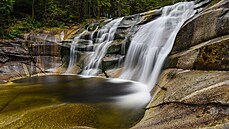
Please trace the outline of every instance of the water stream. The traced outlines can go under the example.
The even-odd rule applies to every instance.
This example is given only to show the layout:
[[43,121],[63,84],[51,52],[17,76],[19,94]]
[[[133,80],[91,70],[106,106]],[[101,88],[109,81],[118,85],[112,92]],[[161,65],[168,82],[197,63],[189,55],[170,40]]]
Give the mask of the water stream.
[[70,58],[67,70],[66,69],[66,73],[71,73],[72,69],[76,63],[77,61],[77,53],[76,49],[78,45],[78,43],[80,39],[80,38],[83,34],[88,32],[87,28],[86,30],[85,30],[74,38],[71,44],[70,51]]
[[[165,60],[170,52],[172,48],[177,34],[181,27],[187,19],[191,18],[195,13],[195,6],[194,2],[181,2],[170,6],[162,7],[161,12],[162,12],[161,16],[141,26],[131,41],[125,60],[123,71],[120,77],[122,79],[137,81],[142,83],[148,85],[146,92],[150,93],[154,86],[157,82],[159,76]],[[109,47],[115,38],[115,34],[121,22],[125,24],[125,19],[123,17],[112,20],[101,28],[96,27],[96,29],[89,35],[89,39],[85,39],[93,42],[90,44],[94,47],[93,50],[85,60],[82,75],[90,76],[94,76],[98,74],[102,64],[102,60],[106,54]],[[68,67],[73,66],[76,61],[75,51],[75,47],[80,39],[81,35],[86,32],[84,32],[77,36],[74,40],[71,46],[71,57],[70,62]],[[130,31],[136,26],[138,21],[141,18],[135,17],[135,22],[131,21],[135,24],[131,24]],[[132,96],[131,99],[136,98]]]
[[[96,44],[99,44],[94,46],[94,51],[96,52],[91,53],[88,59],[85,67],[82,73],[84,75],[93,76],[97,74],[99,70],[100,64],[101,66],[102,59],[105,55],[109,46],[112,42],[114,38],[117,28],[121,21],[122,21],[123,17],[113,20],[101,28],[98,32],[96,38]],[[92,34],[94,34],[93,32]]]
[[[156,84],[165,60],[170,52],[173,46],[174,41],[177,34],[184,22],[195,14],[195,6],[194,2],[181,2],[171,6],[167,6],[162,8],[162,12],[161,16],[154,20],[142,26],[133,37],[130,44],[125,60],[123,72],[119,78],[137,81],[149,85],[148,90],[150,92],[155,84]],[[101,69],[102,61],[107,52],[107,51],[114,39],[116,31],[120,23],[124,18],[123,17],[112,20],[101,28],[96,28],[91,34],[87,40],[91,40],[94,51],[90,52],[85,60],[83,70],[81,74],[88,76],[94,76],[98,74]],[[70,66],[73,66],[76,61],[75,47],[82,33],[75,38],[71,46],[71,55],[69,66],[67,71],[69,71]],[[131,28],[134,28],[138,24],[133,24]],[[124,42],[121,46],[125,47]],[[123,50],[122,48],[122,53],[124,53]],[[97,31],[97,33],[94,32]]]
[[140,29],[136,34],[131,42],[131,44],[127,54],[124,66],[124,71],[120,77],[121,78],[125,79],[138,81],[146,84],[149,86],[148,91],[151,91],[157,80],[166,58],[172,49],[175,38],[179,30],[184,22],[195,14],[194,7],[194,2],[182,2],[174,5],[162,8],[162,15],[158,18],[144,25]]

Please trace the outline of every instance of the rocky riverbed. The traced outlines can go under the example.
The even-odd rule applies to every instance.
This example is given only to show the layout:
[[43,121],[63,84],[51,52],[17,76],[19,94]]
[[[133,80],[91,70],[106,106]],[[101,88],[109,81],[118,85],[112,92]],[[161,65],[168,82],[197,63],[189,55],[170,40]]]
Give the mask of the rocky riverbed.
[[[163,70],[157,85],[152,92],[153,98],[147,107],[143,119],[132,128],[146,129],[157,128],[229,128],[229,71],[229,7],[229,2],[226,0],[222,0],[218,2],[213,1],[203,5],[197,14],[183,25],[177,36],[173,49],[165,63]],[[13,78],[29,76],[40,73],[46,74],[51,71],[57,73],[65,73],[70,53],[69,46],[74,35],[78,34],[83,31],[77,27],[64,31],[65,38],[61,40],[60,32],[55,34],[45,33],[38,33],[26,35],[15,41],[2,41],[0,47],[0,83],[6,83]],[[109,48],[107,53],[103,60],[103,64],[99,76],[113,78],[118,77],[121,73],[126,52],[133,36],[141,26],[156,18],[161,14],[160,10],[155,10],[140,14],[126,17],[125,16],[117,29],[115,39]],[[55,108],[56,113],[60,112],[67,115],[71,114],[76,115],[85,113],[84,110],[79,110],[82,106],[84,109],[88,108],[90,112],[88,118],[92,114],[98,112],[89,106],[81,105],[56,105],[58,106],[38,110],[42,110],[40,115],[44,114]],[[74,74],[82,73],[83,63],[85,58],[84,54],[90,53],[90,49],[85,49],[86,46],[81,46],[78,50],[79,59],[73,70]],[[58,127],[63,128],[70,127],[63,124],[57,123]],[[65,124],[70,115],[62,119]],[[17,118],[20,120],[22,114],[19,113]],[[30,117],[26,117],[26,121],[30,121]],[[89,123],[83,124],[90,127],[90,120]],[[90,128],[88,127],[77,127],[74,128]],[[8,114],[14,114],[15,111],[13,111]],[[6,118],[12,122],[12,118]],[[87,38],[88,33],[83,36]],[[123,43],[125,47],[123,52]]]

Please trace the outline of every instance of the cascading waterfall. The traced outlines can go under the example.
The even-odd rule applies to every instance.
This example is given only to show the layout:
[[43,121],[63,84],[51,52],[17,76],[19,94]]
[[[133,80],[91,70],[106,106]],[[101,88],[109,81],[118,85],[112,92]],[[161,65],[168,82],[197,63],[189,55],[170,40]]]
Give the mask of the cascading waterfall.
[[[123,79],[131,80],[140,82],[142,83],[137,83],[136,87],[129,87],[127,90],[136,92],[132,94],[123,95],[112,98],[117,100],[119,105],[132,106],[130,107],[142,106],[149,102],[151,98],[150,92],[153,88],[156,83],[161,71],[164,62],[171,50],[177,34],[184,22],[195,14],[194,8],[198,8],[194,4],[194,2],[182,2],[174,5],[165,7],[161,9],[162,15],[156,19],[144,25],[135,33],[136,29],[139,22],[141,22],[141,17],[136,17],[136,22],[132,25],[126,38],[123,40],[122,45],[125,46],[125,42],[130,39],[128,39],[131,34],[136,33],[133,37],[126,55],[122,76],[121,74],[120,79],[110,79],[109,82],[115,83],[119,83],[123,81]],[[122,17],[111,21],[101,28],[97,27],[91,32],[87,29],[75,38],[71,45],[71,52],[69,66],[67,72],[71,73],[71,67],[73,67],[77,61],[77,51],[78,49],[80,54],[86,54],[86,56],[83,56],[84,60],[84,67],[81,75],[94,76],[99,73],[102,61],[106,54],[108,49],[115,38],[115,34],[120,23],[124,24],[126,19]],[[121,53],[124,54],[126,49],[123,47]],[[122,60],[123,56],[119,59]],[[83,47],[85,49],[80,49]]]
[[89,31],[87,29],[85,30],[73,39],[72,44],[71,42],[70,54],[70,58],[68,67],[66,71],[66,73],[71,73],[72,69],[74,66],[77,60],[77,53],[76,52],[78,51],[75,50],[77,46],[81,36],[85,33]]
[[141,27],[134,37],[129,48],[124,65],[124,71],[120,77],[120,78],[132,80],[139,81],[148,85],[148,91],[151,91],[153,87],[157,82],[158,77],[163,66],[164,61],[167,57],[171,50],[177,34],[179,30],[184,22],[195,14],[194,6],[194,2],[183,2],[173,5],[162,8],[162,15],[158,18],[148,23]]
[[108,48],[112,42],[114,38],[117,28],[121,21],[122,21],[123,17],[121,18],[120,18],[113,20],[104,26],[98,31],[96,40],[96,44],[98,44],[99,45],[95,45],[94,48],[95,52],[91,53],[91,55],[90,55],[87,63],[86,64],[85,68],[82,73],[84,75],[90,76],[94,76],[99,70],[99,66],[101,65],[102,59],[105,55],[107,51]]
[[[123,72],[120,78],[125,79],[137,81],[141,82],[148,85],[148,91],[151,91],[153,87],[156,83],[164,62],[171,50],[177,34],[179,30],[185,21],[194,15],[196,11],[194,10],[195,6],[194,2],[181,2],[174,5],[162,8],[162,15],[158,18],[142,26],[139,30],[134,36],[132,40],[125,60]],[[103,57],[104,57],[109,47],[114,39],[116,30],[117,30],[118,26],[123,19],[123,17],[111,21],[104,26],[100,30],[98,27],[93,31],[89,37],[90,42],[93,47],[94,52],[90,52],[88,57],[84,63],[85,65],[81,75],[93,76],[96,75],[99,71]],[[71,72],[71,67],[75,64],[77,59],[76,50],[75,50],[82,35],[88,32],[88,30],[86,30],[76,37],[75,38],[71,45],[71,52],[69,66],[67,71]]]

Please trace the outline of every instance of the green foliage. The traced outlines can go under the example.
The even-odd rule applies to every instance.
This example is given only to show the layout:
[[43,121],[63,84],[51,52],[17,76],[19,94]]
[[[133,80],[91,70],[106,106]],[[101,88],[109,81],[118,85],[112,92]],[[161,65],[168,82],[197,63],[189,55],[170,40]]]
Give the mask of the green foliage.
[[15,0],[1,0],[0,3],[0,15],[1,13],[0,18],[0,37],[4,37],[5,33],[6,33],[6,29],[8,28],[10,23],[13,21],[13,17],[11,15],[13,11],[13,6],[15,2]]
[[52,0],[48,3],[48,7],[45,14],[46,14],[43,19],[44,19],[45,22],[44,23],[45,26],[54,27],[59,26],[57,27],[61,26],[64,26],[65,20],[66,18],[67,20],[67,10],[64,10],[57,6],[59,5],[53,0]]
[[134,13],[138,13],[153,9],[153,8],[157,8],[159,5],[159,3],[155,0],[133,0],[131,4],[132,4],[133,11]]
[[15,0],[1,0],[0,3],[0,10],[1,16],[0,17],[5,17],[5,18],[9,16],[11,13],[13,9],[13,5],[15,2]]
[[95,18],[102,17],[117,17],[134,14],[150,10],[176,2],[181,0],[0,0],[0,11],[2,15],[0,15],[0,38],[4,37],[13,38],[19,34],[24,33],[37,28],[42,27],[63,27],[69,24],[75,23],[79,23],[85,22],[85,19]]
[[22,19],[22,21],[18,21],[14,23],[13,22],[13,26],[9,27],[7,31],[8,31],[7,35],[4,35],[9,38],[14,38],[18,36],[18,35],[29,31],[32,30],[36,29],[41,27],[42,25],[41,23],[36,21],[30,17],[25,17],[27,18]]

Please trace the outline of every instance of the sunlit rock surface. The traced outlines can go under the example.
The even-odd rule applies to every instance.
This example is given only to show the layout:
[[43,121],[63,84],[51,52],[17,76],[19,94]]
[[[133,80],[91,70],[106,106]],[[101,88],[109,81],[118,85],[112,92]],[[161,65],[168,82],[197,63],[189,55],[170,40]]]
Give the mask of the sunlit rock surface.
[[[228,6],[229,2],[226,0],[222,0],[214,5],[208,5],[183,25],[177,36],[175,44],[172,51],[165,64],[164,69],[157,85],[152,92],[153,98],[150,104],[147,106],[144,118],[132,128],[142,129],[190,128],[229,128],[229,81],[229,64],[229,27],[229,19]],[[59,66],[67,66],[66,62],[68,62],[70,52],[69,49],[73,36],[82,32],[82,27],[75,27],[68,31],[65,29],[63,38],[57,33],[53,35],[34,34],[26,35],[26,39],[40,42],[45,39],[48,43],[47,45],[42,44],[32,44],[33,51],[29,52],[30,49],[26,47],[29,42],[17,43],[3,43],[4,45],[0,47],[0,83],[6,83],[10,78],[26,76],[47,71],[54,67],[58,67],[58,69],[52,70],[61,73],[66,72],[65,68]],[[11,105],[11,109],[4,108],[5,106],[0,107],[0,127],[5,128],[17,128],[22,127],[26,128],[37,127],[36,122],[41,123],[44,128],[52,126],[58,128],[90,128],[84,126],[92,126],[97,127],[99,121],[95,118],[97,114],[102,112],[90,106],[82,104],[60,104],[58,101],[49,99],[45,96],[35,97],[31,105],[34,109],[30,110],[22,103],[28,103],[27,99],[19,95],[12,94],[1,98],[1,105]],[[134,35],[143,24],[147,23],[161,15],[160,9],[136,15],[125,17],[117,29],[117,33],[113,42],[109,48],[107,53],[103,60],[103,67],[98,75],[112,78],[119,77],[122,71],[123,60],[128,48],[130,42]],[[71,70],[73,74],[81,73],[86,56],[83,54],[88,54],[93,50],[93,46],[85,46],[86,42],[82,42],[77,49],[81,52],[77,53],[80,61]],[[80,114],[85,114],[85,119],[79,119],[75,118]],[[23,108],[15,114],[14,108]],[[81,127],[76,126],[72,123],[81,123]],[[18,97],[22,97],[19,101],[13,101]],[[0,90],[3,95],[7,90]],[[92,123],[90,124],[84,121],[86,119]],[[44,53],[37,53],[36,50],[38,50]],[[49,42],[58,42],[59,46],[57,44]],[[51,120],[51,124],[45,121]],[[16,121],[19,125],[14,125]],[[124,43],[124,52],[122,49]],[[33,52],[33,58],[30,57]],[[41,106],[46,105],[46,107]]]
[[177,128],[181,129],[186,128],[202,128],[206,129],[225,128],[229,128],[229,74],[228,70],[229,58],[229,41],[228,34],[229,16],[228,7],[229,2],[226,0],[221,0],[220,2],[212,6],[208,6],[201,12],[185,23],[177,36],[175,44],[172,51],[165,64],[164,69],[156,86],[152,92],[153,98],[151,102],[147,107],[144,118],[139,123],[132,128],[136,129],[162,129]]
[[175,54],[171,54],[168,58],[167,62],[165,63],[165,67],[187,69],[209,70],[229,70],[229,35],[225,35],[227,36],[221,36],[196,45],[192,47],[191,47],[187,50],[179,52]]
[[133,128],[163,128],[191,128],[210,127],[214,127],[218,126],[227,128],[228,127],[227,123],[229,123],[228,119],[229,117],[229,71],[203,71],[175,69],[166,69],[162,74],[159,82],[153,93],[154,95],[153,101],[149,104],[145,113],[145,117],[141,120],[142,121]]
[[193,46],[204,42],[221,36],[228,35],[229,33],[229,17],[228,10],[229,4],[227,0],[221,0],[220,2],[210,7],[206,8],[201,12],[192,18],[188,21],[186,23],[183,27],[179,32],[177,36],[176,41],[173,48],[172,53],[175,53],[183,50],[187,50],[189,48]]

